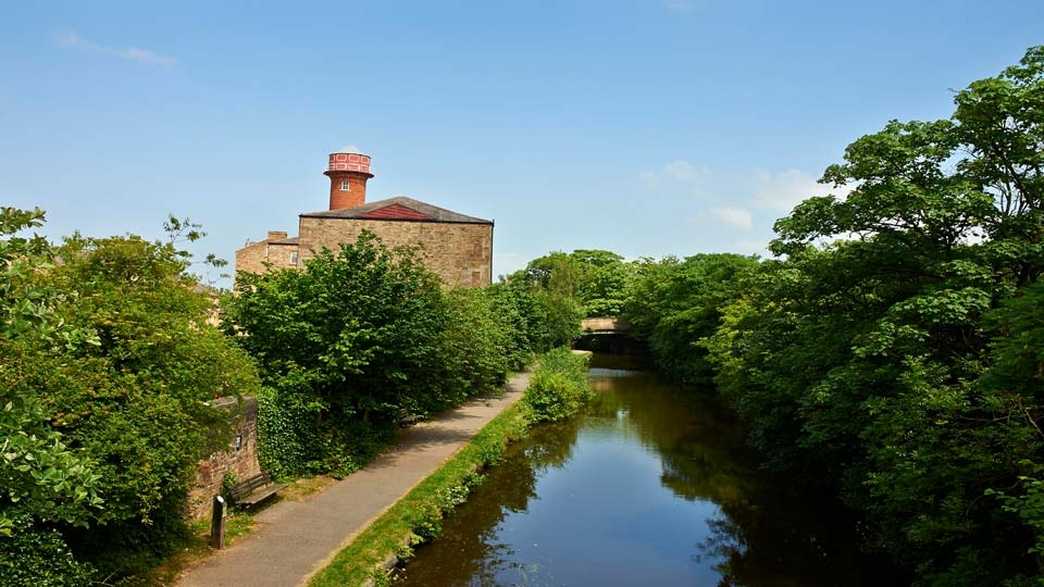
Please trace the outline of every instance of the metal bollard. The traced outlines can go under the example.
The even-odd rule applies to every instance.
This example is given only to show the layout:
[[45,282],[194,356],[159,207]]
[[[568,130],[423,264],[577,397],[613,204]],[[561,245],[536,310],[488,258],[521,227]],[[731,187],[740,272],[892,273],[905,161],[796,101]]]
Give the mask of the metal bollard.
[[224,515],[225,505],[225,501],[223,497],[219,495],[213,498],[211,527],[210,546],[215,549],[221,549],[224,547],[225,521]]

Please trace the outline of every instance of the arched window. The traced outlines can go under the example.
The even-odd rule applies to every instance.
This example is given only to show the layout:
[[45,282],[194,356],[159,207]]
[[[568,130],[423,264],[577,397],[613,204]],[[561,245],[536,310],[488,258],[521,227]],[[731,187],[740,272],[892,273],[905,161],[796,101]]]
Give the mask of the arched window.
[[340,183],[340,191],[350,191],[350,186],[349,179],[347,178],[343,178]]

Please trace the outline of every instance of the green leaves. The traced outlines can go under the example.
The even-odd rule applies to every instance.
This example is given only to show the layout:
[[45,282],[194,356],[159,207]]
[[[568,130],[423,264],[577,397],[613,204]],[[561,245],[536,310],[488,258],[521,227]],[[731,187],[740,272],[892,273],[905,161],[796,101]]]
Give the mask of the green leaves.
[[736,297],[741,286],[741,280],[747,271],[757,266],[757,259],[731,254],[701,254],[680,261],[669,257],[657,262],[646,260],[640,263],[627,291],[623,315],[632,325],[638,335],[647,338],[660,368],[672,378],[689,384],[708,380],[712,374],[702,342],[713,334],[719,325],[723,306]]
[[[619,255],[610,251],[578,249],[571,253],[553,252],[529,262],[525,268],[508,277],[508,281],[517,285],[522,284],[546,293],[560,306],[567,300],[582,306],[577,310],[587,316],[616,316],[621,313],[626,289],[635,272],[635,265],[626,261]],[[567,342],[557,341],[546,348]]]
[[568,348],[561,347],[551,350],[541,356],[537,365],[531,376],[522,401],[526,409],[527,419],[533,423],[558,421],[573,415],[588,401],[592,394],[588,380],[586,356],[572,353]]
[[[772,251],[787,258],[751,266],[739,279],[703,279],[677,260],[646,265],[633,290],[629,311],[638,331],[648,337],[658,362],[673,374],[710,360],[720,392],[734,403],[769,465],[803,475],[810,483],[832,485],[844,500],[863,514],[868,545],[888,552],[926,585],[1027,584],[1044,576],[1044,522],[1039,464],[1044,461],[1044,323],[1042,173],[1044,166],[1044,48],[1030,48],[1021,64],[957,92],[953,117],[937,121],[889,122],[881,131],[857,139],[845,150],[844,161],[825,170],[823,181],[850,193],[807,199],[777,223]],[[721,298],[707,295],[728,282]]]
[[508,368],[520,368],[539,345],[562,336],[553,329],[578,329],[579,317],[568,306],[558,307],[541,292],[503,284],[483,290],[445,290],[435,275],[426,269],[411,249],[387,249],[373,233],[364,232],[356,242],[344,245],[337,251],[321,251],[300,270],[271,271],[262,275],[239,274],[236,294],[222,300],[223,327],[258,361],[267,388],[259,407],[261,456],[267,469],[278,475],[326,472],[345,475],[375,454],[400,422],[409,422],[454,405],[501,384]]
[[[85,584],[86,558],[98,572],[118,577],[162,554],[184,527],[181,512],[199,458],[227,445],[226,418],[205,404],[213,397],[256,393],[259,381],[250,359],[207,322],[212,302],[185,273],[186,259],[170,244],[152,243],[135,236],[99,239],[73,235],[60,246],[30,239],[0,241],[0,251],[9,256],[0,267],[0,422],[0,533],[11,537],[0,541],[0,574],[25,578],[25,570],[12,574],[8,567],[31,569],[46,584]],[[4,231],[39,223],[43,213],[2,212]],[[22,547],[34,543],[52,555],[52,567]]]

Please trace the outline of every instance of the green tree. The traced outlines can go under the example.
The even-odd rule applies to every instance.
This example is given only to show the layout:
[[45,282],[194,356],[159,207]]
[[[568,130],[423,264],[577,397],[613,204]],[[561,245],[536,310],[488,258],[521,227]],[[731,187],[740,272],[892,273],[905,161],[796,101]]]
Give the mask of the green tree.
[[442,333],[448,328],[449,309],[438,280],[408,249],[389,250],[371,233],[366,232],[353,244],[343,245],[337,252],[322,250],[300,270],[282,270],[259,274],[239,273],[235,293],[222,300],[222,319],[227,331],[259,362],[264,383],[276,390],[282,403],[300,407],[302,412],[288,418],[302,427],[301,418],[311,418],[314,422],[301,431],[311,438],[298,439],[307,448],[302,461],[287,467],[286,473],[333,470],[346,474],[380,447],[395,424],[404,416],[423,414],[452,400],[446,383],[432,376],[443,355]]
[[529,262],[526,268],[511,276],[510,280],[523,282],[542,291],[548,292],[556,300],[573,299],[585,316],[615,316],[621,313],[626,289],[634,273],[635,265],[624,260],[622,256],[610,251],[593,249],[578,249],[571,253],[553,252]]
[[[763,263],[741,281],[742,297],[725,308],[722,326],[707,343],[721,389],[750,424],[752,439],[775,466],[805,472],[811,481],[834,483],[846,501],[866,516],[868,541],[916,571],[921,585],[975,585],[1022,581],[1041,573],[1033,546],[1039,522],[1033,464],[1041,462],[1038,420],[1043,408],[1034,380],[1026,378],[1039,358],[1025,346],[1035,339],[1039,315],[1031,309],[1040,296],[1030,285],[1042,271],[1041,160],[1044,112],[1044,51],[1031,49],[1021,64],[957,93],[955,114],[947,121],[890,123],[880,132],[860,138],[846,149],[844,162],[826,169],[823,182],[853,187],[848,197],[810,197],[777,223],[772,249],[787,259]],[[984,497],[987,492],[1001,492],[1014,502]]]
[[683,260],[668,257],[660,261],[644,260],[637,267],[637,275],[630,283],[622,308],[624,317],[631,323],[636,335],[648,341],[659,368],[674,379],[688,383],[707,381],[713,374],[701,341],[714,334],[720,323],[722,309],[739,295],[739,278],[758,263],[756,259],[732,254],[706,254],[689,257]]
[[222,300],[223,327],[258,361],[266,388],[260,403],[259,424],[263,462],[276,475],[295,475],[308,472],[348,473],[370,458],[390,437],[396,426],[457,404],[502,383],[508,369],[521,367],[547,335],[545,305],[526,288],[515,290],[505,285],[479,290],[446,290],[436,275],[424,267],[412,248],[389,249],[373,234],[365,231],[356,242],[341,246],[338,251],[322,250],[301,269],[238,275],[236,292]]
[[[103,239],[74,236],[58,247],[39,239],[8,238],[3,245],[6,270],[2,284],[5,320],[1,342],[4,359],[0,364],[0,404],[8,406],[0,420],[18,430],[5,440],[4,487],[11,490],[0,504],[0,518],[16,520],[13,541],[0,543],[3,565],[30,569],[46,558],[21,559],[34,543],[65,569],[38,570],[58,584],[88,572],[76,565],[86,560],[104,574],[119,577],[142,569],[168,552],[185,530],[183,514],[187,491],[199,459],[226,442],[227,418],[206,403],[217,396],[256,393],[258,379],[250,359],[207,322],[213,305],[209,297],[196,291],[196,280],[185,273],[189,260],[173,243],[152,243],[133,236]],[[35,465],[25,466],[32,442],[47,450],[47,455],[32,455]]]
[[[0,569],[11,572],[24,564],[24,553],[44,546],[38,543],[56,544],[55,549],[68,551],[61,538],[34,528],[37,523],[87,524],[99,510],[102,500],[97,491],[98,475],[92,471],[91,455],[70,448],[60,432],[50,426],[44,404],[36,390],[18,384],[17,357],[40,348],[58,349],[77,340],[94,340],[93,333],[66,327],[55,314],[54,306],[61,300],[56,293],[31,281],[34,272],[52,266],[52,251],[49,243],[38,235],[28,238],[17,236],[22,231],[41,226],[44,220],[44,212],[1,208],[0,213],[0,304],[0,356],[6,357],[0,365],[0,422],[0,509]],[[69,568],[47,570],[46,559],[29,566],[33,573],[46,580],[43,584],[63,584],[63,576],[88,574],[89,570],[70,561]]]

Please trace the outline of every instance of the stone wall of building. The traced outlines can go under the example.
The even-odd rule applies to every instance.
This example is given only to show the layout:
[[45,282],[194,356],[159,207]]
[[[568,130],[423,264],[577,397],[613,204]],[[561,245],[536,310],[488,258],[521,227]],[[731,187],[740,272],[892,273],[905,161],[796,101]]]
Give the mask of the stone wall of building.
[[265,271],[264,263],[267,258],[268,244],[262,240],[261,242],[251,243],[236,251],[235,256],[235,268],[236,272],[260,273]]
[[265,263],[271,263],[274,268],[288,268],[297,266],[298,244],[278,244],[261,241],[256,243],[252,243],[236,251],[235,258],[235,270],[253,273],[262,273],[266,271]]
[[224,478],[227,473],[234,473],[240,481],[258,474],[262,471],[258,461],[257,434],[257,402],[255,397],[244,397],[240,402],[233,398],[220,398],[212,402],[214,406],[228,411],[235,419],[233,437],[227,449],[216,453],[199,463],[195,481],[189,493],[188,505],[190,518],[201,518],[209,515],[213,497],[220,494]]
[[324,247],[335,250],[343,243],[353,243],[364,229],[372,231],[388,246],[419,245],[424,263],[448,284],[455,286],[486,286],[492,282],[492,225],[459,223],[411,221],[393,221],[357,219],[301,217],[299,227],[300,259],[302,263]]
[[268,251],[268,261],[276,268],[288,268],[298,266],[298,244],[269,244]]

